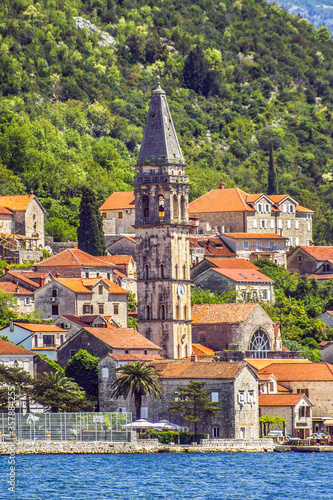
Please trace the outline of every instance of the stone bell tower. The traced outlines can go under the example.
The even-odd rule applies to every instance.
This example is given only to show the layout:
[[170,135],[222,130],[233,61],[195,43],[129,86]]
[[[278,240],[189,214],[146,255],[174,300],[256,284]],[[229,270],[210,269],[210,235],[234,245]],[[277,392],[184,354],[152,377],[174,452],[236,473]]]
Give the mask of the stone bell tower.
[[134,181],[135,203],[135,224],[136,234],[138,317],[139,332],[164,349],[162,355],[168,358],[180,358],[191,356],[192,347],[191,338],[190,265],[189,240],[188,202],[189,180],[185,173],[185,164],[169,109],[165,92],[160,88],[158,76],[158,84],[152,95],[143,139],[137,164],[137,175]]

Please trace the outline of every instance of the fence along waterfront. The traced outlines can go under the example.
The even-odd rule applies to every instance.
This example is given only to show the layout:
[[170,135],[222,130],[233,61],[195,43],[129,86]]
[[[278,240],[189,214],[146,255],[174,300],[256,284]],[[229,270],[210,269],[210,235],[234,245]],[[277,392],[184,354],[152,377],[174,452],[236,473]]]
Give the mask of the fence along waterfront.
[[0,413],[0,441],[10,441],[14,440],[21,441],[29,440],[72,441],[109,441],[111,442],[128,441],[131,427],[123,427],[128,424],[132,423],[132,413],[128,412],[124,413],[112,412],[99,412],[91,413],[28,413],[24,414],[18,413],[15,414],[16,423],[14,436],[10,437],[9,422],[9,418],[7,413]]

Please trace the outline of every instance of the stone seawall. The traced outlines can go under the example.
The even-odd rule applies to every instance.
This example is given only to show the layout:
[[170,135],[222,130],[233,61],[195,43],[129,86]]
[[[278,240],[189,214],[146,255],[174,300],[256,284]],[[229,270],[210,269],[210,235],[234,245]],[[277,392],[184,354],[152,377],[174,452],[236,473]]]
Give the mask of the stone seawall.
[[0,455],[8,455],[14,452],[18,455],[39,454],[122,454],[145,453],[169,453],[226,452],[253,452],[274,451],[275,446],[272,439],[264,439],[248,441],[220,439],[214,440],[203,440],[202,444],[180,445],[173,444],[165,445],[159,444],[157,440],[153,439],[147,439],[132,443],[118,442],[82,442],[60,441],[21,441],[14,443],[0,443]]

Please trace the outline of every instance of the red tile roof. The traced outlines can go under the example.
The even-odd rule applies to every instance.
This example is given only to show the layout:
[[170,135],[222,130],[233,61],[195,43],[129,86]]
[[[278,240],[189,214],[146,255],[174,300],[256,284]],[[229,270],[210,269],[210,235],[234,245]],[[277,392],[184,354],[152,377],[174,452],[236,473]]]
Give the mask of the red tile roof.
[[220,362],[191,362],[187,360],[162,360],[164,361],[155,362],[154,365],[160,372],[160,376],[165,379],[225,379],[230,380],[235,379],[244,367],[244,363],[232,362],[234,363]]
[[308,276],[308,279],[311,279],[316,278],[318,280],[324,280],[333,279],[333,274],[330,274],[326,273],[324,274],[312,274]]
[[191,309],[192,313],[192,324],[205,324],[228,323],[238,323],[244,321],[255,308],[260,307],[258,304],[252,303],[229,303],[225,304],[199,304],[193,305]]
[[134,209],[135,207],[134,191],[129,191],[127,192],[114,192],[103,204],[99,209],[100,211],[105,210],[115,210],[130,209]]
[[310,363],[306,364],[298,363],[273,363],[263,369],[257,374],[270,372],[276,376],[279,382],[308,381],[333,381],[333,365],[326,363]]
[[305,213],[313,213],[315,212],[311,210],[306,208],[299,205],[297,205],[296,208],[296,212]]
[[257,283],[274,283],[274,281],[258,271],[254,271],[251,269],[226,269],[220,268],[218,269],[214,268],[210,271],[217,273],[230,279],[236,282]]
[[0,206],[8,208],[15,211],[16,210],[26,210],[31,200],[36,196],[32,194],[31,195],[27,195],[7,196],[0,196]]
[[34,354],[30,351],[2,339],[0,339],[0,355],[6,354],[11,355],[32,355]]
[[209,257],[205,257],[205,261],[206,260],[211,263],[218,268],[225,269],[248,269],[257,270],[258,268],[257,266],[245,259],[241,258],[231,258],[225,259]]
[[34,324],[24,323],[14,322],[14,326],[15,325],[22,328],[32,332],[67,332],[67,330],[65,330],[55,325]]
[[312,364],[310,363],[312,362],[307,359],[283,359],[285,358],[277,359],[271,359],[267,358],[265,359],[247,358],[246,361],[249,365],[256,370],[260,370],[269,366],[273,364],[280,364],[278,363],[287,364]]
[[35,265],[38,270],[42,268],[49,268],[73,266],[76,267],[86,266],[93,267],[113,267],[112,264],[101,260],[97,257],[92,256],[78,249],[67,249]]
[[10,210],[4,207],[0,206],[0,214],[5,215],[13,215],[13,211]]
[[253,212],[254,210],[251,206],[246,203],[247,193],[237,188],[233,188],[229,189],[216,189],[209,192],[200,197],[189,204],[189,214],[203,213],[226,212]]
[[315,259],[318,260],[332,260],[333,258],[333,246],[302,246],[298,247],[300,248],[306,252]]
[[[100,282],[105,282],[108,286],[108,292],[116,294],[128,294],[129,292],[118,285],[107,279],[98,277],[99,278],[54,278],[54,282],[55,281],[63,285],[67,288],[71,290],[76,293],[93,293],[93,288]],[[48,284],[53,282],[49,282]]]
[[154,355],[136,354],[116,354],[110,353],[107,355],[118,361],[148,361],[163,360],[164,358],[158,355]]
[[224,233],[226,236],[231,237],[235,239],[271,239],[286,240],[289,238],[281,236],[274,233]]
[[108,261],[108,260],[112,261],[115,265],[122,265],[120,264],[128,265],[132,260],[133,262],[133,257],[130,255],[109,255],[111,256],[103,257],[98,257],[99,259]]
[[98,328],[86,327],[85,330],[101,340],[106,344],[114,348],[129,349],[151,349],[160,350],[161,348],[155,344],[150,341],[145,337],[132,328],[114,328],[116,329]]
[[36,288],[39,288],[39,284],[38,284],[34,281],[32,281],[29,277],[30,273],[21,272],[17,272],[9,270],[4,276],[3,274],[3,278],[7,276],[8,275],[21,280]]
[[193,355],[195,355],[199,357],[213,356],[215,355],[215,351],[201,344],[193,344],[192,342],[192,349]]
[[259,406],[295,406],[305,394],[261,394],[259,397]]
[[0,289],[5,292],[14,295],[33,295],[33,291],[27,289],[21,285],[17,285],[16,283],[10,282],[6,282],[2,281],[1,283],[0,281]]
[[201,237],[197,238],[189,238],[190,248],[197,248],[202,249],[202,253],[206,255],[215,255],[232,256],[236,256],[236,253],[229,248],[228,245],[219,238],[204,238]]

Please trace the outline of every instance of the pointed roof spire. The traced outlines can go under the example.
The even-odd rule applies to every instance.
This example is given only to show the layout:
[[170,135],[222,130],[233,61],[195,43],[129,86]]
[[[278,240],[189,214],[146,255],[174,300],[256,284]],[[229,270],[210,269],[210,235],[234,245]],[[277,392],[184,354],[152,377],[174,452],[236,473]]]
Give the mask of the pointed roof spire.
[[157,87],[152,93],[150,105],[142,143],[137,164],[142,165],[148,163],[181,164],[185,163],[174,126],[166,98],[166,94],[160,86],[160,77],[157,75]]

